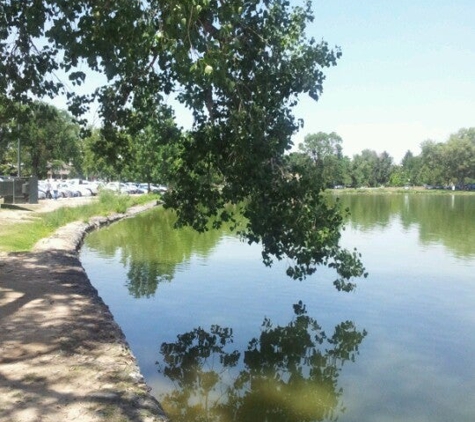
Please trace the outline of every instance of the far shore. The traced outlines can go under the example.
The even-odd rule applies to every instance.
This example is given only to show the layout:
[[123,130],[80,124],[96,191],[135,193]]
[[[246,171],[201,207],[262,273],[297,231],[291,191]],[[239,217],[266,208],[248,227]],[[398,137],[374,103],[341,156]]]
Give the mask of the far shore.
[[422,186],[394,187],[359,187],[357,188],[347,187],[339,189],[327,189],[327,191],[334,193],[340,193],[353,194],[357,193],[364,194],[369,194],[373,193],[382,194],[386,193],[387,194],[403,193],[405,194],[409,193],[422,194],[447,194],[466,195],[475,194],[475,190],[443,189],[429,189]]

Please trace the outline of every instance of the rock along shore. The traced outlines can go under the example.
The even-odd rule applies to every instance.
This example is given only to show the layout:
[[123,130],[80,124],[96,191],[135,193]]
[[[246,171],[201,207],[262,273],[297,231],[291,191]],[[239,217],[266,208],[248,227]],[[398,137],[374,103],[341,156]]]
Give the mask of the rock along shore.
[[40,240],[31,253],[12,253],[2,257],[0,264],[0,421],[11,422],[69,421],[92,422],[106,421],[161,422],[168,420],[157,400],[151,395],[121,329],[91,283],[78,258],[78,253],[86,233],[118,220],[135,215],[157,205],[153,203],[132,208],[124,214],[93,218],[88,223],[76,222],[60,228],[51,238]]

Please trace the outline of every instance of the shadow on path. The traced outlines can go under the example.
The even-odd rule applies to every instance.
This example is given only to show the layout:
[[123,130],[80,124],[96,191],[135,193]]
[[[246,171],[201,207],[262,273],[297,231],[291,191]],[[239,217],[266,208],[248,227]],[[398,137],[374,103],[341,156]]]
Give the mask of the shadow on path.
[[17,253],[3,256],[0,266],[0,421],[28,422],[33,421],[123,421],[146,422],[167,420],[158,402],[151,396],[120,328],[90,282],[77,256],[75,243],[69,250],[59,249],[40,250],[32,253]]

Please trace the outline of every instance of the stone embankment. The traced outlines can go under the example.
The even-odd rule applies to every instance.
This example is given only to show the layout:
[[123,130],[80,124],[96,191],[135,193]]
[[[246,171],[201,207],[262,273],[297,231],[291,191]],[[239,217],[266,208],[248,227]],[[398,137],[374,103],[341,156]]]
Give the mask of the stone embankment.
[[112,421],[155,422],[168,420],[156,399],[151,395],[121,329],[115,322],[111,313],[90,282],[78,258],[78,251],[87,232],[121,219],[132,216],[156,204],[133,207],[125,214],[94,218],[88,223],[76,222],[59,229],[53,236],[39,242],[31,253],[14,253],[0,256],[0,421],[5,422],[75,421],[86,422]]

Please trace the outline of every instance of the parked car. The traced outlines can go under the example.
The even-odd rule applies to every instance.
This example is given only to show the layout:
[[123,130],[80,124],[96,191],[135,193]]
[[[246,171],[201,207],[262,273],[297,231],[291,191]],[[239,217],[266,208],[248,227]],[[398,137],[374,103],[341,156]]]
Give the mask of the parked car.
[[148,193],[148,192],[147,188],[145,188],[141,185],[143,184],[137,184],[135,187],[136,193],[139,194],[144,194]]
[[86,197],[93,196],[93,194],[90,188],[81,184],[82,185],[75,185],[70,188],[74,189],[78,194],[78,196]]
[[66,183],[60,183],[59,186],[58,192],[59,196],[64,198],[75,197],[79,196],[78,192],[74,189],[76,188],[70,186]]
[[135,193],[135,190],[124,183],[114,182],[110,182],[101,187],[101,189],[103,189],[110,190],[116,192],[124,193],[126,194]]
[[38,199],[46,199],[46,192],[44,190],[38,189]]
[[[167,191],[168,189],[166,186],[162,185],[156,185],[150,184],[150,192],[155,193],[163,193]],[[138,186],[146,192],[148,192],[149,186],[149,184],[147,183],[140,183]]]
[[98,194],[98,192],[100,184],[96,182],[84,182],[83,181],[82,186],[90,190],[91,192],[94,196]]
[[128,189],[128,193],[133,194],[141,194],[146,193],[140,188],[139,188],[137,184],[132,182],[128,182],[124,184],[126,185]]
[[71,189],[77,192],[78,192],[79,196],[88,196],[97,195],[97,184],[79,179],[71,179],[67,182]]

